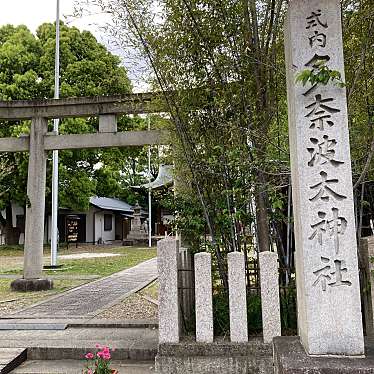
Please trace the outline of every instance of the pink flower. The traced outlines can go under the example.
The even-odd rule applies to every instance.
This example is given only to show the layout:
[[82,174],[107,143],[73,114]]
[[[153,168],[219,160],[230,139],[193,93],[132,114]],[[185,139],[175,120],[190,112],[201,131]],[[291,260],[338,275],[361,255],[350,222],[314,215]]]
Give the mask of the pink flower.
[[89,360],[94,358],[94,354],[90,352],[86,354],[85,357],[85,358]]
[[93,373],[92,369],[88,369],[87,372],[87,374],[93,374]]
[[100,351],[97,353],[97,357],[101,358],[104,354],[102,351]]
[[103,352],[106,353],[110,353],[110,351],[109,347],[104,346],[106,347],[103,348]]
[[95,346],[97,348],[101,348],[101,345],[98,343],[96,343]]
[[110,353],[105,354],[104,352],[103,357],[103,359],[106,360],[110,360],[111,358],[111,357]]

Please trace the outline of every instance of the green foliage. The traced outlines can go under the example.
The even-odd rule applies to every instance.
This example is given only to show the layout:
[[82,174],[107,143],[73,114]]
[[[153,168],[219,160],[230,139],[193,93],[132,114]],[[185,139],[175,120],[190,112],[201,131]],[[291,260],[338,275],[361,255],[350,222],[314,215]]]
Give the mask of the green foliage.
[[[160,0],[155,8],[153,0],[114,0],[108,3],[102,0],[91,0],[90,5],[95,5],[111,14],[114,19],[113,33],[123,45],[137,46],[144,57],[148,58],[157,78],[153,87],[163,90],[168,100],[173,123],[171,139],[175,169],[177,199],[169,199],[171,208],[179,212],[175,225],[197,250],[205,246],[205,235],[210,243],[210,248],[223,270],[226,253],[250,244],[250,236],[256,235],[259,251],[269,250],[270,243],[279,241],[277,233],[268,227],[282,227],[287,204],[286,191],[290,181],[288,142],[288,129],[283,30],[283,24],[287,2],[281,0],[267,1]],[[295,78],[299,84],[347,86],[350,117],[351,148],[353,159],[353,176],[356,181],[374,147],[374,81],[371,76],[374,69],[374,55],[372,51],[374,28],[374,1],[342,1],[346,77],[343,83],[343,73],[329,68],[322,60],[311,70],[304,70]],[[227,275],[220,269],[223,284]],[[371,166],[368,174],[372,179],[374,170]]]
[[[249,21],[249,3],[232,1],[162,0],[156,10],[151,1],[132,0],[128,1],[115,0],[108,5],[100,0],[89,2],[112,14],[115,20],[113,31],[123,45],[139,46],[144,57],[150,60],[157,77],[154,87],[165,91],[170,109],[172,122],[170,142],[173,146],[172,155],[175,165],[176,199],[169,198],[170,210],[178,212],[175,226],[196,251],[210,241],[218,262],[230,251],[239,250],[253,228],[256,213],[250,208],[251,201],[261,198],[266,199],[267,208],[260,211],[266,216],[272,209],[267,199],[267,192],[283,181],[283,177],[270,179],[266,176],[276,172],[280,163],[286,170],[288,161],[285,106],[284,75],[281,69],[283,59],[282,42],[279,37],[284,8],[281,1],[266,2],[254,10],[254,16],[263,29],[260,33],[255,24]],[[266,230],[259,236],[259,243],[268,239],[270,231]],[[255,31],[262,39],[254,40]]]
[[282,335],[297,335],[297,313],[296,308],[297,310],[296,297],[296,289],[294,284],[290,284],[289,287],[282,289],[280,300],[281,308],[281,313]]
[[214,332],[215,336],[224,336],[228,334],[230,330],[229,309],[229,305],[228,294],[224,290],[219,288],[213,294],[213,305],[214,327]]
[[[213,294],[213,304],[214,326],[214,332],[216,336],[224,336],[228,334],[230,330],[229,307],[228,295],[223,288],[217,288]],[[252,335],[256,335],[261,332],[262,326],[261,297],[258,295],[247,295],[247,306],[248,332]]]
[[326,61],[321,60],[316,62],[312,70],[308,69],[303,70],[299,72],[296,76],[295,82],[297,83],[301,82],[304,87],[308,82],[313,86],[320,84],[327,85],[330,81],[342,88],[347,85],[342,81],[341,73],[336,70],[332,70],[326,65]]
[[[128,149],[119,149],[60,151],[59,155],[60,161],[59,166],[60,182],[59,189],[60,206],[76,210],[84,210],[88,208],[90,196],[95,195],[123,197],[131,185],[141,184],[144,180],[142,173],[146,164],[146,150],[140,148]],[[0,99],[5,100],[53,98],[54,91],[55,24],[45,23],[39,27],[35,36],[24,26],[7,25],[0,28]],[[108,52],[104,46],[100,44],[90,32],[79,30],[61,23],[60,28],[60,66],[61,72],[60,97],[77,96],[113,95],[130,93],[132,88],[125,69],[120,64],[120,59]],[[0,158],[3,172],[0,176],[0,209],[4,208],[12,201],[27,205],[26,187],[28,158],[28,153],[5,154],[1,153]],[[98,119],[65,119],[61,121],[59,130],[61,134],[97,132]],[[30,121],[20,122],[0,122],[0,136],[19,136],[29,132]],[[143,129],[147,126],[141,118],[120,117],[118,127],[120,131],[127,130]],[[50,202],[52,165],[49,153],[47,169],[47,201]],[[45,208],[51,209],[48,203]]]
[[254,295],[249,294],[247,297],[247,301],[248,329],[249,334],[254,335],[255,335],[261,332],[262,328],[262,317],[261,300],[261,296],[259,295],[254,294]]

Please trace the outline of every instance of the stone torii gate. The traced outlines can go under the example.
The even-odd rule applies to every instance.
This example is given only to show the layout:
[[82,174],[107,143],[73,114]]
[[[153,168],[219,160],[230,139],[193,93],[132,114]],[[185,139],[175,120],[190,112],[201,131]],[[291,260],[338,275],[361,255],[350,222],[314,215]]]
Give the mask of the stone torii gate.
[[[43,279],[42,273],[43,267],[43,253],[45,206],[46,170],[47,151],[70,149],[118,147],[151,145],[162,144],[167,135],[164,131],[155,130],[151,131],[137,131],[117,132],[117,115],[129,114],[152,113],[166,111],[158,95],[151,93],[145,93],[111,97],[93,97],[23,101],[12,101],[0,102],[0,120],[24,120],[31,119],[30,135],[17,138],[0,138],[0,152],[29,152],[27,191],[28,201],[26,213],[23,278],[13,281],[11,285],[12,290],[24,291],[45,290],[53,287],[52,281],[48,279]],[[74,117],[94,117],[99,116],[99,129],[98,133],[59,135],[53,132],[47,132],[48,119]]]

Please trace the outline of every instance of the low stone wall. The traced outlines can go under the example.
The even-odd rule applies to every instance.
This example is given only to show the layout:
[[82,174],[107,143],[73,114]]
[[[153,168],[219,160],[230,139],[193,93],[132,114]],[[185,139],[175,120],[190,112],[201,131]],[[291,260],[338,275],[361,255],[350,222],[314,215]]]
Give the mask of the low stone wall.
[[257,338],[245,343],[217,342],[211,344],[207,344],[194,342],[183,342],[175,344],[171,343],[160,344],[156,361],[156,372],[164,374],[190,374],[194,373],[205,374],[269,374],[273,373],[273,365],[272,348],[270,344],[264,344],[261,338]]
[[[194,267],[189,262],[186,269],[186,261],[182,261],[187,251],[180,251],[179,242],[172,237],[158,241],[159,303],[159,350],[156,359],[156,371],[160,374],[182,374],[191,373],[208,374],[212,373],[239,374],[269,374],[273,372],[273,363],[271,346],[272,338],[281,334],[280,308],[278,278],[278,257],[276,253],[261,253],[260,258],[260,269],[262,304],[262,315],[264,330],[264,336],[256,339],[248,339],[247,308],[247,297],[245,267],[245,259],[242,252],[230,252],[227,257],[230,328],[230,337],[225,340],[221,338],[214,338],[213,326],[214,322],[212,296],[212,261],[210,253],[197,253],[194,257]],[[193,305],[189,302],[187,309],[195,309],[196,323],[196,337],[183,337],[181,313],[186,308],[185,301],[192,301]],[[188,300],[182,297],[184,290],[195,290],[195,300]],[[184,279],[177,275],[183,270],[182,275],[189,276],[194,274],[191,279]]]

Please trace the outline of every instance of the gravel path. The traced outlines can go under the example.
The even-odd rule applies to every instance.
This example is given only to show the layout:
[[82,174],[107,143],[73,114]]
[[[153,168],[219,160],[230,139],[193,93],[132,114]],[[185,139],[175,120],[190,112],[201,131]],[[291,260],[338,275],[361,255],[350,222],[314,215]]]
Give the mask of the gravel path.
[[119,303],[114,305],[98,315],[94,318],[103,319],[119,320],[130,319],[134,320],[151,319],[158,319],[158,309],[157,305],[145,299],[141,296],[136,293],[125,299]]

